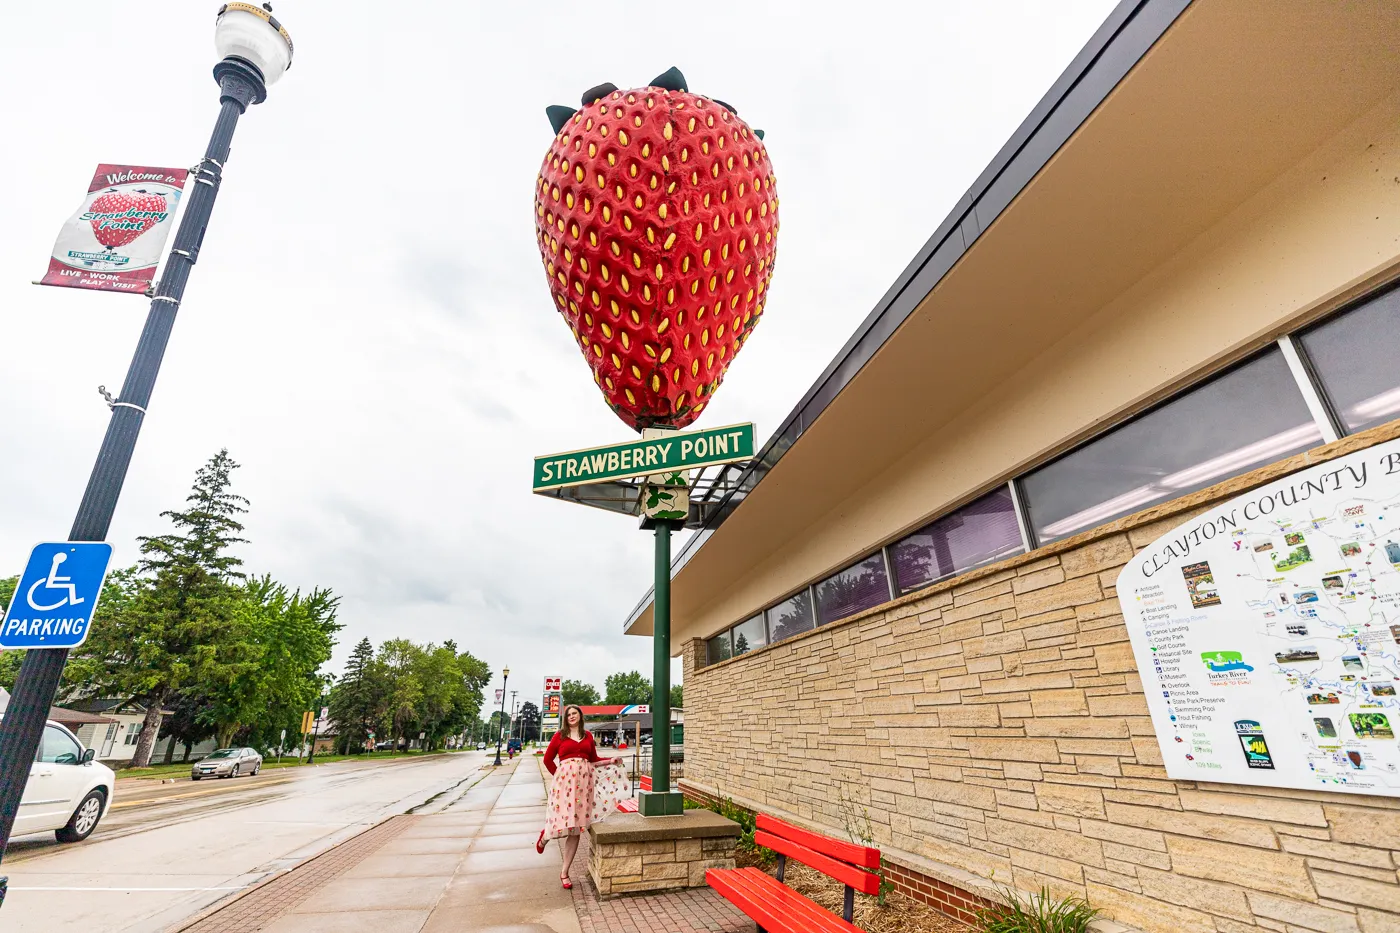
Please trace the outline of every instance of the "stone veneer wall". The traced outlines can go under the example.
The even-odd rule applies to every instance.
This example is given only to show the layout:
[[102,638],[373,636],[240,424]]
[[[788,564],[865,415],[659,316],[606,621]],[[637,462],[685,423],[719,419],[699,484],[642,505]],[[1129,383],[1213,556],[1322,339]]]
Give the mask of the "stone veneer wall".
[[615,843],[591,841],[589,870],[600,895],[605,898],[623,894],[642,893],[706,886],[705,873],[710,868],[734,869],[735,836],[710,838],[689,838]]
[[957,916],[992,891],[987,881],[1079,894],[1116,922],[1153,933],[1240,933],[1262,929],[1303,933],[1400,933],[1400,799],[1169,780],[1164,769],[1114,590],[1116,575],[1137,549],[1211,504],[1299,469],[1400,435],[1397,421],[1013,559],[1006,560],[781,643],[706,668],[699,639],[684,644],[688,776],[681,786],[695,796],[718,794],[840,837],[864,809],[899,888]]

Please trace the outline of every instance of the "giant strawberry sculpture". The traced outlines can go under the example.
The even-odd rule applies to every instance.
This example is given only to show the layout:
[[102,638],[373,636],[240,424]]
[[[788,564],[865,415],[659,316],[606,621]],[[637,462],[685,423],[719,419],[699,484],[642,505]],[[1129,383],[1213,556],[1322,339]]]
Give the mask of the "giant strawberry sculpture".
[[688,92],[682,74],[673,68],[646,87],[623,91],[608,83],[584,93],[582,110],[547,108],[556,133],[536,181],[535,210],[538,243],[556,307],[569,325],[610,406],[630,427],[685,427],[701,413],[764,310],[776,249],[778,198],[762,132],[752,130],[728,104]]

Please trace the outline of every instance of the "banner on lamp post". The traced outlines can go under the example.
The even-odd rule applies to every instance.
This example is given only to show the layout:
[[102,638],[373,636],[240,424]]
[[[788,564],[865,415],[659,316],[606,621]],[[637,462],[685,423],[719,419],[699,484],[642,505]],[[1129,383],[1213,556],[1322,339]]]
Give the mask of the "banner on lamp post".
[[63,225],[55,243],[46,274],[36,284],[142,294],[153,280],[188,176],[187,169],[105,164],[98,165],[83,203]]

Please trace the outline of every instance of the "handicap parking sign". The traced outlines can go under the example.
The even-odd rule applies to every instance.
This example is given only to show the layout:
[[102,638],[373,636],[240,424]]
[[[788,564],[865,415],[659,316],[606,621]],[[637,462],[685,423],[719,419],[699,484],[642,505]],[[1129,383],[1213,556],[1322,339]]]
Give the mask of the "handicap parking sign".
[[105,542],[60,542],[36,544],[0,626],[0,648],[71,648],[80,645],[86,638],[110,560],[113,547]]

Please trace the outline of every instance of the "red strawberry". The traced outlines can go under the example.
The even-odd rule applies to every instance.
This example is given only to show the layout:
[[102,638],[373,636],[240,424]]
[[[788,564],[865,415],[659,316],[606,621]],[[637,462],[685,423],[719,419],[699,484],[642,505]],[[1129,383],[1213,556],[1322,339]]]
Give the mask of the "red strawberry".
[[535,207],[538,243],[556,306],[570,326],[610,406],[629,427],[685,427],[699,415],[763,312],[775,257],[778,203],[771,166],[761,138],[726,104],[687,92],[679,72],[673,69],[646,87],[623,91],[606,84],[585,94],[583,111],[549,108],[557,132],[537,179]]
[[[167,202],[165,196],[140,190],[128,194],[112,190],[93,200],[89,209],[92,213],[122,215],[117,217],[100,217],[90,220],[95,238],[109,249],[120,247],[132,242],[156,224],[160,218],[140,216],[144,214],[167,213]],[[130,211],[138,212],[131,216]]]

